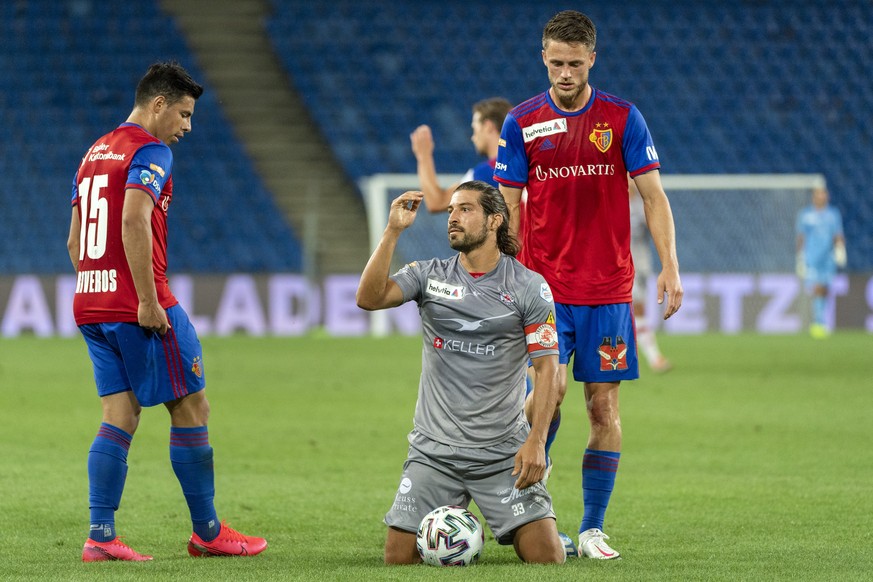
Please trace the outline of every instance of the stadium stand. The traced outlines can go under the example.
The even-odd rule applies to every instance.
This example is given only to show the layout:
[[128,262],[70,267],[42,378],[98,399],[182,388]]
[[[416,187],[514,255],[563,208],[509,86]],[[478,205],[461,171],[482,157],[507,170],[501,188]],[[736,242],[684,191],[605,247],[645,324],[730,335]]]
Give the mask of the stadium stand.
[[[834,202],[843,212],[852,270],[873,270],[873,196],[864,178],[873,164],[873,95],[869,55],[873,54],[873,2],[856,0],[833,3],[791,0],[724,2],[631,0],[593,3],[581,7],[598,25],[598,58],[591,79],[594,86],[635,102],[646,118],[657,145],[665,173],[825,173]],[[461,172],[475,162],[469,139],[469,105],[486,96],[503,95],[516,103],[549,87],[539,54],[542,26],[552,14],[569,6],[562,2],[446,0],[436,3],[385,3],[378,0],[339,0],[326,4],[297,0],[274,0],[274,15],[266,25],[280,58],[348,171],[354,177],[380,172],[415,172],[415,161],[409,150],[409,132],[422,122],[432,126],[437,144],[436,165],[444,171]]]
[[[868,60],[873,51],[873,3],[863,0],[828,3],[805,0],[748,0],[734,3],[681,0],[630,0],[581,6],[598,24],[598,56],[591,83],[636,103],[648,121],[666,173],[824,173],[845,221],[851,271],[873,271],[873,197],[863,177],[873,164],[873,92]],[[459,173],[476,162],[469,139],[470,104],[486,96],[502,95],[516,102],[548,88],[541,60],[539,35],[546,18],[568,5],[553,0],[525,1],[443,0],[437,3],[347,0],[319,3],[306,0],[272,0],[273,14],[264,25],[279,58],[349,175],[355,178],[379,172],[415,172],[408,134],[420,122],[434,128],[437,168]],[[200,79],[204,78],[173,21],[159,10],[157,0],[117,3],[88,0],[19,0],[0,3],[0,171],[3,175],[0,273],[50,273],[70,271],[64,248],[69,215],[64,206],[78,158],[97,136],[124,119],[131,107],[133,84],[151,61],[175,56]],[[194,131],[177,150],[176,199],[171,217],[170,268],[176,272],[298,271],[301,263],[300,244],[248,160],[208,86],[194,116]]]
[[[68,273],[70,265],[65,246],[70,217],[69,200],[74,172],[85,150],[101,135],[125,120],[132,106],[134,85],[151,62],[173,58],[179,61],[202,83],[204,78],[172,20],[161,14],[155,1],[123,2],[23,0],[0,3],[0,123],[0,173],[5,179],[0,195],[4,210],[0,218],[0,273]],[[300,271],[302,251],[296,235],[282,217],[223,116],[220,105],[206,83],[206,91],[197,104],[192,131],[175,150],[174,201],[170,217],[169,265],[173,272],[265,272]]]

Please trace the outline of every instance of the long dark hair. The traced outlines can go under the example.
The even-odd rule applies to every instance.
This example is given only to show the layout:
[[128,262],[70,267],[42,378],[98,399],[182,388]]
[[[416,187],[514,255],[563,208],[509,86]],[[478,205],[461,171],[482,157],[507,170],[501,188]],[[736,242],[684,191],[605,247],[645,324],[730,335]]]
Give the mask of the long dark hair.
[[485,216],[501,215],[503,219],[496,232],[496,243],[501,253],[515,257],[521,249],[517,240],[509,231],[509,212],[506,202],[499,190],[485,182],[477,180],[461,183],[454,191],[466,190],[479,192],[479,201]]

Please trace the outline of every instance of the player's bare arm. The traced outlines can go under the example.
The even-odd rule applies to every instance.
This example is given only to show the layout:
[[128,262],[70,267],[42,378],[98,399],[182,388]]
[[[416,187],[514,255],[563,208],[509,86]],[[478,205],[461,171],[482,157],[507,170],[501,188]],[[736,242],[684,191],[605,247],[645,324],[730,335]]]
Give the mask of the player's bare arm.
[[433,155],[435,147],[430,127],[426,125],[420,125],[410,135],[411,146],[417,162],[417,173],[424,196],[423,200],[426,207],[432,213],[442,212],[446,210],[457,183],[444,190],[439,184]]
[[378,244],[363,271],[356,295],[356,303],[361,309],[376,310],[399,306],[402,302],[402,292],[397,284],[388,278],[391,262],[400,234],[413,223],[423,198],[423,192],[409,191],[401,195],[392,202],[389,213],[388,223]]
[[509,211],[510,221],[509,227],[510,233],[514,236],[518,235],[520,220],[520,205],[522,193],[522,189],[506,186],[500,183],[499,189],[505,200]]
[[122,213],[122,237],[125,253],[139,301],[138,314],[138,323],[143,328],[163,334],[167,332],[169,325],[166,313],[158,301],[154,278],[152,247],[151,216],[154,209],[154,201],[149,194],[138,189],[130,188],[125,191],[125,198]]
[[524,489],[541,480],[545,476],[547,465],[545,450],[548,428],[554,414],[558,398],[558,355],[547,355],[531,359],[537,378],[536,390],[531,394],[530,415],[531,429],[527,439],[516,455],[513,475],[518,475],[515,488]]
[[80,249],[80,235],[81,225],[77,207],[72,208],[72,214],[70,228],[67,245],[68,252],[75,272],[78,270],[78,260]]
[[654,170],[633,178],[644,203],[646,221],[660,259],[662,269],[657,279],[658,304],[663,304],[666,298],[664,320],[677,312],[681,305],[684,292],[681,283],[676,248],[675,229],[672,212],[668,199],[661,183],[659,171]]

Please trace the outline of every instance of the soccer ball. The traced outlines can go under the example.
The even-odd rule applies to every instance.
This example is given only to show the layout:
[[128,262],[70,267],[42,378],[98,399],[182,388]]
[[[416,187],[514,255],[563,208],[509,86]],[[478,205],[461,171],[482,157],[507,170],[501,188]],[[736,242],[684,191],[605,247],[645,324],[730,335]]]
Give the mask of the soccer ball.
[[463,566],[475,564],[479,559],[484,543],[484,531],[477,517],[465,508],[457,506],[442,506],[428,513],[423,519],[418,530],[416,545],[422,560],[427,564],[437,566]]

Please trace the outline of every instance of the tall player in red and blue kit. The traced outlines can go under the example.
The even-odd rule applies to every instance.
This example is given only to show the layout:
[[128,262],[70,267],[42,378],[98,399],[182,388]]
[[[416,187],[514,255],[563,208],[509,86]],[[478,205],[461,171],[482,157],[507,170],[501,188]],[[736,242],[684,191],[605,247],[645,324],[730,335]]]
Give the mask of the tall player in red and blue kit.
[[153,559],[137,552],[116,538],[115,518],[127,474],[127,455],[144,406],[165,405],[171,415],[170,460],[190,510],[194,530],[188,542],[188,553],[194,556],[256,555],[267,547],[264,538],[244,536],[218,520],[214,504],[213,450],[209,444],[207,425],[208,414],[201,344],[186,314],[170,291],[166,275],[167,215],[173,193],[171,144],[177,143],[190,129],[195,103],[204,90],[178,63],[154,63],[136,87],[134,108],[126,122],[94,143],[84,156],[73,181],[71,225],[67,247],[78,278],[73,307],[77,325],[85,338],[103,411],[102,423],[88,454],[90,531],[81,556],[85,562],[113,560],[141,561]]
[[[672,212],[660,180],[660,164],[645,121],[633,104],[590,87],[587,76],[595,61],[596,30],[589,17],[573,10],[557,13],[544,28],[542,58],[548,72],[551,89],[513,108],[504,123],[495,171],[515,225],[524,224],[520,262],[544,276],[555,296],[562,372],[558,404],[549,433],[550,445],[560,421],[560,403],[566,391],[566,371],[572,357],[574,379],[583,382],[591,430],[582,463],[582,481],[584,510],[579,539],[580,555],[598,559],[614,559],[620,555],[604,541],[603,521],[614,484],[621,448],[619,405],[619,382],[639,377],[631,302],[634,271],[630,250],[630,222],[627,173],[633,178],[644,201],[647,222],[663,267],[657,279],[659,303],[666,301],[665,319],[679,310],[683,294],[678,268]],[[520,217],[519,204],[523,187],[528,189],[526,203]]]

